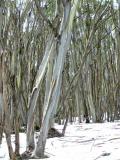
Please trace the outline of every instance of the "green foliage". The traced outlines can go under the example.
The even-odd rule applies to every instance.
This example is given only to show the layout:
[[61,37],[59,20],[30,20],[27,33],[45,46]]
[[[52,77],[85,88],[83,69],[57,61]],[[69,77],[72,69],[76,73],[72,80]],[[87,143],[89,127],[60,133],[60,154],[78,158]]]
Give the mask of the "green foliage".
[[45,5],[45,13],[48,18],[52,20],[53,19],[55,15],[56,5],[56,0],[48,0]]

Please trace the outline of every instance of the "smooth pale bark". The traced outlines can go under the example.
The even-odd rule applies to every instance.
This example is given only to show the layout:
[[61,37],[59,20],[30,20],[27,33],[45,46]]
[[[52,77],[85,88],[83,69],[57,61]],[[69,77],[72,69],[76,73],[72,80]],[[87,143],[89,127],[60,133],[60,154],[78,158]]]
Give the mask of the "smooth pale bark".
[[[53,69],[54,61],[56,60],[55,57],[54,53],[57,53],[55,52],[56,48],[56,42],[53,43],[55,43],[53,49],[53,51],[51,52],[53,52],[51,56],[50,57],[47,69],[46,82],[46,88],[44,101],[44,105],[43,109],[44,107],[43,114],[43,118],[45,114],[47,109],[47,104],[46,103],[49,96],[49,92],[51,85],[52,81],[51,83],[52,79]],[[54,125],[54,117],[51,117],[50,123],[49,124],[49,128],[52,128]]]
[[54,61],[56,61],[55,57],[56,55],[55,56],[56,50],[57,45],[56,47],[57,43],[56,45],[56,39],[55,41],[54,39],[51,51],[51,56],[50,56],[47,68],[46,83],[46,88],[44,101],[44,105],[43,109],[44,107],[43,114],[43,118],[45,116],[47,109],[48,104],[47,106],[47,101],[49,98],[50,94],[49,90],[50,91],[51,86],[52,82],[52,78],[53,70]]
[[[71,36],[71,29],[67,28],[69,24],[70,17],[71,19],[70,14],[71,6],[70,2],[66,2],[65,6],[64,7],[64,15],[61,26],[60,30],[61,36],[60,42],[58,44],[56,52],[58,55],[58,56],[54,65],[53,72],[51,87],[50,86],[49,94],[45,108],[47,108],[46,112],[44,112],[43,120],[42,125],[40,132],[40,133],[36,147],[35,151],[34,153],[35,157],[43,157],[44,155],[44,153],[46,141],[47,136],[49,127],[49,123],[50,119],[55,113],[58,105],[58,101],[60,96],[61,85],[62,79],[62,74],[64,63],[65,57],[70,44]],[[58,54],[57,52],[58,50]]]
[[27,150],[35,149],[33,148],[35,147],[34,140],[34,130],[33,132],[34,124],[33,126],[34,122],[34,114],[36,106],[37,100],[39,95],[40,85],[44,76],[48,62],[53,50],[53,48],[54,42],[53,44],[54,39],[53,39],[54,37],[50,35],[48,39],[47,45],[46,48],[45,54],[42,61],[38,71],[37,74],[33,90],[32,89],[32,94],[31,94],[28,106],[29,108],[28,114],[27,127]]

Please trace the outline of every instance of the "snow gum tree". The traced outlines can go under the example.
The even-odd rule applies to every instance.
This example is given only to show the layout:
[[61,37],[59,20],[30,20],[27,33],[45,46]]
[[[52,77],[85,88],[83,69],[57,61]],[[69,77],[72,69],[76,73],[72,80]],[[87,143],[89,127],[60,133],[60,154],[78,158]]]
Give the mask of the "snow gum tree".
[[[50,23],[49,21],[45,16],[45,20],[49,23],[52,31],[48,38],[46,45],[45,53],[42,61],[37,72],[37,74],[33,90],[31,96],[29,104],[29,113],[28,117],[27,134],[28,141],[27,142],[28,146],[26,147],[32,147],[29,144],[35,145],[32,143],[30,143],[31,139],[33,143],[33,137],[32,133],[34,121],[34,117],[37,99],[39,94],[41,82],[45,73],[47,69],[47,73],[46,88],[44,106],[43,108],[42,123],[40,130],[40,135],[39,135],[37,144],[33,153],[34,157],[43,157],[44,155],[45,146],[51,118],[53,118],[57,108],[61,90],[62,77],[62,73],[66,54],[69,48],[71,39],[72,29],[72,25],[76,11],[76,9],[78,1],[74,1],[72,2],[68,0],[62,0],[64,1],[57,0],[56,3],[56,7],[55,18],[53,23]],[[36,7],[39,13],[43,16],[43,13],[41,13],[37,0],[35,0]]]
[[[91,0],[92,1],[86,0],[82,1],[78,0],[21,0],[1,0],[0,3],[0,142],[1,144],[3,132],[5,133],[10,157],[11,159],[15,159],[19,158],[19,152],[20,148],[19,139],[19,133],[23,126],[27,127],[26,140],[26,149],[25,156],[32,156],[36,158],[44,157],[46,141],[49,131],[52,126],[54,121],[64,124],[63,133],[64,134],[68,122],[72,123],[75,119],[75,117],[79,117],[79,122],[82,122],[84,116],[86,118],[86,122],[90,122],[90,117],[93,122],[103,122],[103,120],[112,121],[120,118],[120,45],[119,47],[120,39],[119,33],[120,23],[120,4],[118,0],[115,7],[112,0],[105,1]],[[37,142],[35,145],[34,135],[34,131],[36,127],[40,130]],[[13,149],[11,142],[11,134],[15,133],[15,149]]]

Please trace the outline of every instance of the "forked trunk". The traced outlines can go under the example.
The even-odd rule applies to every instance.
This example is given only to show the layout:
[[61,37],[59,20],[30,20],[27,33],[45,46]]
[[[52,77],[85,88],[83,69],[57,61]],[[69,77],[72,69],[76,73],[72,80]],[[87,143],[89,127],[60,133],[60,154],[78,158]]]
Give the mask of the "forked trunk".
[[61,35],[61,39],[59,41],[57,45],[56,51],[56,55],[57,55],[56,61],[53,68],[53,72],[51,85],[49,90],[49,94],[47,97],[46,103],[44,107],[45,107],[46,111],[45,109],[43,116],[42,126],[40,130],[40,134],[38,140],[35,150],[34,155],[36,157],[44,157],[44,152],[45,148],[46,140],[48,133],[49,128],[50,118],[54,116],[55,113],[57,108],[60,95],[62,79],[62,74],[64,63],[65,57],[70,44],[71,36],[71,29],[67,28],[69,27],[70,13],[71,7],[71,3],[68,1],[67,1],[64,7],[64,15],[61,26],[60,31]]
[[53,35],[51,38],[51,34],[48,39],[48,42],[46,48],[45,54],[42,61],[38,71],[37,73],[36,80],[34,86],[29,102],[28,106],[29,108],[28,116],[27,127],[27,150],[33,150],[35,146],[34,141],[34,115],[37,101],[39,94],[40,86],[45,73],[48,62],[53,50],[52,49],[54,45],[53,39]]

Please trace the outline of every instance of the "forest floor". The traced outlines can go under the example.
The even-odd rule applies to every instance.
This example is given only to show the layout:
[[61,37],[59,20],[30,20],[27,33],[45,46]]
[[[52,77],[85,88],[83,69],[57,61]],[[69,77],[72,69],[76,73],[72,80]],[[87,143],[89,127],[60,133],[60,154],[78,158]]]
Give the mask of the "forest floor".
[[[64,137],[57,138],[49,138],[47,141],[46,147],[45,154],[51,157],[43,160],[120,160],[120,122],[115,122],[113,123],[93,123],[87,124],[83,123],[79,124],[75,123],[71,125],[69,124],[68,124],[65,135]],[[3,142],[1,146],[0,147],[0,160],[8,160],[8,154],[5,137],[4,139],[3,137]],[[25,151],[26,139],[25,135],[24,133],[20,133],[20,151],[21,153]],[[61,132],[63,126],[61,125],[55,125],[56,128]],[[13,145],[14,147],[14,135],[12,135],[12,139]],[[38,133],[36,133],[34,137],[38,137]]]

